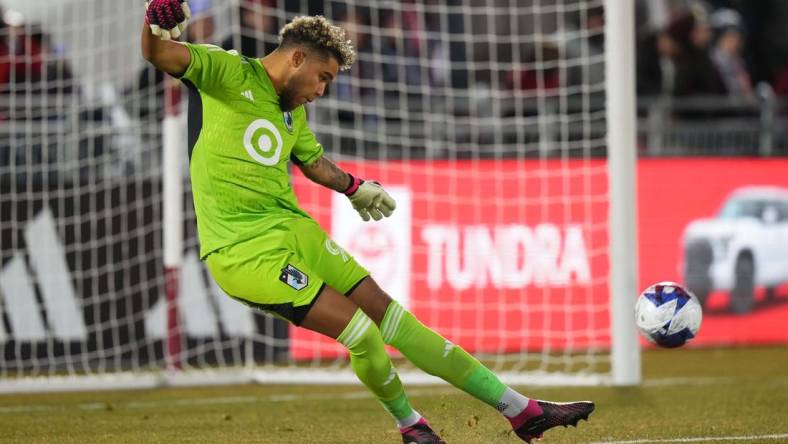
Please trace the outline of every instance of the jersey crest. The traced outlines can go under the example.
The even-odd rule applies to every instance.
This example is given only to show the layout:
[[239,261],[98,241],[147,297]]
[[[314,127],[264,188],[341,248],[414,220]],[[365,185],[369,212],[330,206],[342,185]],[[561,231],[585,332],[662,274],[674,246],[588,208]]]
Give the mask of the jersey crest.
[[288,111],[283,113],[283,119],[288,132],[292,134],[293,130],[293,118],[291,112]]

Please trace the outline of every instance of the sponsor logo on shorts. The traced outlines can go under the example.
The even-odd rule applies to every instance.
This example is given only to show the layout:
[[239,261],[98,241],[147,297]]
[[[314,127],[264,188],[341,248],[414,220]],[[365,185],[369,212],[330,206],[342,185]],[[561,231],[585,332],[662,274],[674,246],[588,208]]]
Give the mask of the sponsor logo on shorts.
[[279,280],[296,290],[301,290],[308,285],[308,277],[307,275],[290,264],[283,268],[279,277]]
[[349,257],[345,251],[334,241],[330,239],[326,239],[325,244],[326,250],[331,254],[336,256],[340,256],[343,262],[348,262]]

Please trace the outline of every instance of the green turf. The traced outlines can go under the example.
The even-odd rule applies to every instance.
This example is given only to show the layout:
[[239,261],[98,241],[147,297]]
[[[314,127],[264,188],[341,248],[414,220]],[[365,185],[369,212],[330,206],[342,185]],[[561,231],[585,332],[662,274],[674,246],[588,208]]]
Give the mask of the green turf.
[[[323,387],[254,385],[222,387],[16,395],[0,395],[0,442],[41,443],[45,442],[178,443],[224,442],[295,443],[401,443],[391,420],[360,386]],[[609,441],[788,434],[788,347],[762,348],[650,350],[644,353],[643,365],[644,384],[637,388],[590,387],[584,388],[521,388],[526,395],[551,400],[591,399],[598,405],[589,422],[581,422],[580,428],[555,429],[545,434],[545,443],[585,443]],[[492,409],[448,386],[409,388],[414,404],[434,425],[448,443],[519,443],[509,431],[506,422]],[[777,439],[711,441],[788,443],[788,437]]]

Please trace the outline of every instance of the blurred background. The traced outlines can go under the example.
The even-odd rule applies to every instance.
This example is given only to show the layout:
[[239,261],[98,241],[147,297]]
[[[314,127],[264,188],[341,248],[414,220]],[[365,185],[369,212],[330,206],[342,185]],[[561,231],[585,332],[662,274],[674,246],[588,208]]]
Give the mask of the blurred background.
[[[379,3],[276,0],[248,0],[227,2],[191,1],[197,15],[186,36],[190,41],[216,44],[252,56],[262,56],[276,47],[278,29],[296,14],[323,14],[346,27],[359,52],[358,63],[332,89],[330,113],[314,120],[327,146],[352,155],[433,157],[513,155],[525,145],[525,154],[536,155],[550,147],[538,147],[539,131],[568,131],[577,138],[597,138],[602,129],[570,124],[566,129],[551,121],[541,127],[535,118],[518,120],[528,128],[512,130],[512,117],[533,117],[539,104],[589,112],[602,109],[604,66],[603,7],[578,8],[561,1],[512,1],[385,2]],[[783,31],[788,21],[788,5],[778,0],[752,2],[731,0],[637,0],[637,72],[639,153],[646,156],[695,155],[785,155],[786,138],[784,97],[788,94],[788,50]],[[40,118],[56,118],[58,106],[78,106],[82,120],[114,119],[114,126],[124,125],[117,120],[147,118],[156,106],[148,94],[160,94],[162,76],[146,68],[130,35],[137,33],[135,4],[77,0],[49,2],[4,0],[0,76],[5,123],[48,111],[15,109],[29,91],[47,93],[52,114]],[[451,107],[451,118],[437,123],[429,116]],[[344,128],[348,131],[330,131],[327,127]]]

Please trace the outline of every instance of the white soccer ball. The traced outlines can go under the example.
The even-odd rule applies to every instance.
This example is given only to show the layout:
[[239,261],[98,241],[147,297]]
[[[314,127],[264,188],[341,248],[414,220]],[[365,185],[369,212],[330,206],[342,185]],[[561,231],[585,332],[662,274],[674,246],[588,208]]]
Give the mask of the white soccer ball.
[[653,285],[644,290],[639,296],[635,308],[635,319],[637,327],[646,339],[660,346],[671,348],[681,346],[696,336],[702,321],[702,310],[698,298],[688,290],[677,283],[665,281]]

